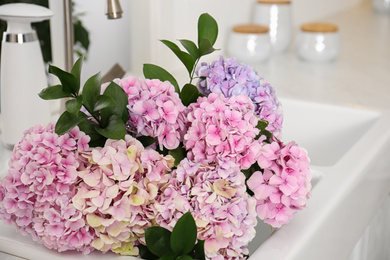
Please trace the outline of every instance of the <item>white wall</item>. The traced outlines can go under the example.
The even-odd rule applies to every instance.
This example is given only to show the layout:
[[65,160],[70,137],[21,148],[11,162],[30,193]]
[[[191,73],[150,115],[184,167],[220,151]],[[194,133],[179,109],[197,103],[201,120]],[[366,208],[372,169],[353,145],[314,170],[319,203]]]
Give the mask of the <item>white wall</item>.
[[90,46],[87,59],[84,65],[82,74],[85,78],[93,75],[100,71],[104,75],[115,63],[119,63],[126,70],[130,70],[130,52],[129,39],[130,35],[129,28],[129,0],[124,0],[120,1],[124,13],[121,19],[109,20],[105,14],[106,8],[106,0],[75,0],[75,13],[85,13],[81,18],[84,25],[90,32]]
[[[217,20],[220,30],[219,37],[215,46],[223,49],[231,27],[236,24],[250,22],[252,13],[252,9],[257,0],[140,0],[131,0],[130,5],[131,59],[131,70],[136,74],[141,73],[142,67],[142,63],[151,62],[164,67],[171,71],[181,70],[184,68],[167,47],[158,41],[160,39],[166,39],[174,41],[177,39],[187,38],[196,42],[197,38],[197,32],[196,27],[198,18],[201,13],[206,12],[210,14]],[[292,6],[293,24],[296,29],[303,22],[322,20],[325,17],[359,4],[362,0],[292,0]],[[224,52],[218,52],[208,57],[204,60],[213,60]]]
[[326,17],[359,4],[366,0],[292,0],[293,5],[293,17],[294,17],[293,21],[295,26],[299,26],[302,23],[306,22],[322,20]]
[[[184,70],[182,66],[168,48],[157,40],[161,39],[175,40],[185,38],[190,39],[196,42],[197,20],[201,13],[208,12],[217,20],[220,30],[219,37],[215,46],[224,49],[228,33],[231,27],[236,24],[249,22],[251,17],[251,10],[257,0],[119,0],[124,11],[122,19],[116,20],[108,20],[105,14],[106,0],[74,0],[77,13],[85,13],[82,19],[84,25],[89,30],[91,43],[88,58],[83,67],[83,80],[100,71],[104,74],[118,61],[126,70],[130,70],[133,74],[142,75],[142,64],[149,62],[160,65],[169,70]],[[321,20],[325,17],[360,3],[367,0],[292,0],[293,25],[296,29],[302,22]],[[214,59],[224,53],[218,52],[210,56],[206,60]],[[62,1],[54,0],[61,3]]]

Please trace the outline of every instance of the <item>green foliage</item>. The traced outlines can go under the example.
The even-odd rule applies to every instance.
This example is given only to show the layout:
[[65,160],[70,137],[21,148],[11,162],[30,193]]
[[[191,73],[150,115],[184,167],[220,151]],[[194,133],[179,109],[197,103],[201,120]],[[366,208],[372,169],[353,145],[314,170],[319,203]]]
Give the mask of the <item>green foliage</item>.
[[147,247],[141,246],[139,248],[141,257],[148,260],[157,259],[175,260],[182,259],[184,260],[191,259],[205,260],[204,247],[204,241],[200,240],[196,243],[197,237],[197,230],[195,222],[190,212],[188,212],[180,218],[171,232],[164,228],[156,226],[145,229],[145,238]]
[[172,50],[175,54],[185,66],[190,76],[193,69],[195,63],[196,57],[195,59],[188,53],[181,50],[180,49],[176,44],[170,41],[166,40],[161,40],[162,44],[163,43]]
[[154,226],[149,228],[145,230],[145,240],[149,250],[153,254],[161,257],[168,254],[172,253],[171,246],[170,247],[171,236],[171,232],[164,228],[158,226]]
[[197,87],[192,84],[188,84],[190,83],[186,84],[185,84],[182,90],[179,95],[182,102],[185,106],[187,106],[192,103],[197,101],[198,97],[202,95],[197,88]]
[[82,113],[80,116],[77,116],[67,111],[64,111],[62,115],[59,118],[56,124],[55,128],[55,132],[59,135],[65,134],[76,126],[81,122],[86,119],[86,115],[85,117]]
[[214,19],[214,18],[209,15],[206,12],[199,17],[198,24],[198,44],[200,47],[202,39],[203,40],[208,40],[212,47],[216,41],[218,33],[218,27],[217,23]]
[[158,79],[162,81],[168,81],[175,87],[175,91],[179,93],[180,92],[179,87],[179,86],[176,80],[169,72],[162,68],[156,65],[150,64],[144,64],[143,69],[143,71],[145,78],[152,79]]
[[195,222],[190,212],[188,212],[182,216],[176,224],[172,232],[171,237],[171,247],[174,253],[179,256],[187,254],[191,252],[195,244],[197,236],[197,230]]
[[165,70],[155,65],[145,63],[143,72],[145,77],[150,79],[155,78],[162,80],[169,80],[174,85],[177,92],[180,93],[180,97],[184,105],[188,105],[193,102],[196,102],[197,98],[202,95],[192,83],[194,79],[195,71],[197,65],[202,57],[215,51],[214,45],[218,35],[218,27],[217,23],[213,17],[206,13],[203,13],[198,20],[198,46],[192,40],[182,39],[179,41],[185,50],[182,50],[178,45],[171,41],[167,40],[161,40],[161,42],[167,46],[178,58],[184,65],[189,75],[189,83],[184,85],[181,92],[175,78]]
[[259,119],[258,123],[256,127],[260,130],[259,134],[255,137],[256,140],[260,138],[260,136],[263,136],[263,134],[266,138],[266,142],[270,143],[272,141],[270,141],[273,135],[272,134],[270,131],[266,130],[266,126],[267,127],[269,123],[268,121]]
[[90,147],[103,146],[106,139],[124,139],[126,132],[126,123],[128,119],[128,112],[127,108],[128,102],[127,95],[121,87],[112,82],[101,95],[101,84],[100,73],[97,73],[86,81],[82,90],[82,94],[79,93],[80,89],[80,76],[83,56],[77,60],[70,73],[66,72],[55,66],[49,66],[49,72],[53,74],[59,78],[61,85],[50,86],[42,90],[38,95],[42,98],[48,100],[52,99],[69,98],[65,105],[66,110],[60,117],[55,126],[55,132],[60,135],[65,133],[77,126],[88,135],[91,136]]
[[187,151],[186,151],[181,143],[177,148],[169,151],[168,154],[172,156],[175,159],[174,164],[176,166],[178,166],[182,159],[186,158]]
[[39,93],[39,95],[42,99],[47,100],[54,99],[58,99],[68,97],[72,97],[72,94],[64,91],[62,85],[54,85],[56,86],[51,86],[46,88]]
[[141,142],[144,147],[147,147],[152,144],[158,141],[154,138],[149,136],[140,136],[136,138],[138,139],[137,140]]
[[118,117],[122,119],[123,122],[127,122],[129,115],[127,107],[128,103],[128,100],[127,95],[123,95],[123,89],[115,83],[111,82],[104,92],[104,96],[107,97],[116,102],[116,105],[110,106],[108,106],[101,110],[101,115],[102,125],[104,126],[108,125],[108,121],[109,117],[113,114],[118,115]]

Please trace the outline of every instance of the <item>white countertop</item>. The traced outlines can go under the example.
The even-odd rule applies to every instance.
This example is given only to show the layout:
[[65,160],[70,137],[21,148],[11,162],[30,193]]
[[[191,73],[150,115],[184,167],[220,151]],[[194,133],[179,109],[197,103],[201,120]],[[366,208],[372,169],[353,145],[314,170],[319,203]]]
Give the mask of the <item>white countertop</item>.
[[299,59],[293,45],[287,53],[273,56],[266,62],[255,67],[259,74],[272,84],[276,90],[277,95],[284,97],[295,98],[307,100],[367,107],[377,109],[390,109],[390,15],[376,14],[368,1],[358,6],[322,20],[333,23],[338,24],[341,41],[341,49],[339,57],[334,62],[320,63],[307,62]]

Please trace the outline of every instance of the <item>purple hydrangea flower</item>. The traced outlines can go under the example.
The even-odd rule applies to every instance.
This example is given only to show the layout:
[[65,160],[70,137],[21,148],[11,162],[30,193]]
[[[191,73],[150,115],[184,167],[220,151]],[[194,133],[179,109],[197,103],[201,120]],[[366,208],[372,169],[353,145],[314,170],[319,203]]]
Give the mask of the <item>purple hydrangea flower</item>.
[[261,119],[269,122],[268,130],[276,136],[280,138],[283,118],[281,105],[276,96],[273,87],[261,77],[248,65],[236,62],[236,58],[227,58],[225,59],[221,56],[218,60],[214,61],[210,64],[203,62],[196,72],[200,78],[197,84],[197,86],[201,93],[207,95],[211,93],[223,94],[226,97],[243,94],[249,96],[255,106],[256,115]]

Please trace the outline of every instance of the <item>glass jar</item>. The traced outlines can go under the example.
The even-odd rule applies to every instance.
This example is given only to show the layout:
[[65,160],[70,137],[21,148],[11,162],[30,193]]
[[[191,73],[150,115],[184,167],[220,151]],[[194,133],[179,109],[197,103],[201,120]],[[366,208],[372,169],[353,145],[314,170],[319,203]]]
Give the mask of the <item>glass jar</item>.
[[319,22],[308,23],[302,24],[296,42],[296,49],[298,56],[304,60],[313,61],[329,61],[333,60],[338,56],[340,48],[339,30],[337,25],[329,23]]
[[271,53],[271,48],[268,31],[269,31],[268,27],[262,25],[254,24],[241,24],[233,27],[229,35],[227,45],[227,51],[230,57],[234,57],[239,61],[252,64],[264,61],[268,59]]
[[292,32],[291,2],[292,1],[276,0],[258,0],[255,5],[253,11],[252,22],[258,24],[263,24],[269,27],[270,40],[272,48],[272,53],[276,54],[284,52],[291,46]]
[[379,13],[388,14],[390,15],[390,0],[372,0],[372,6],[375,11]]

